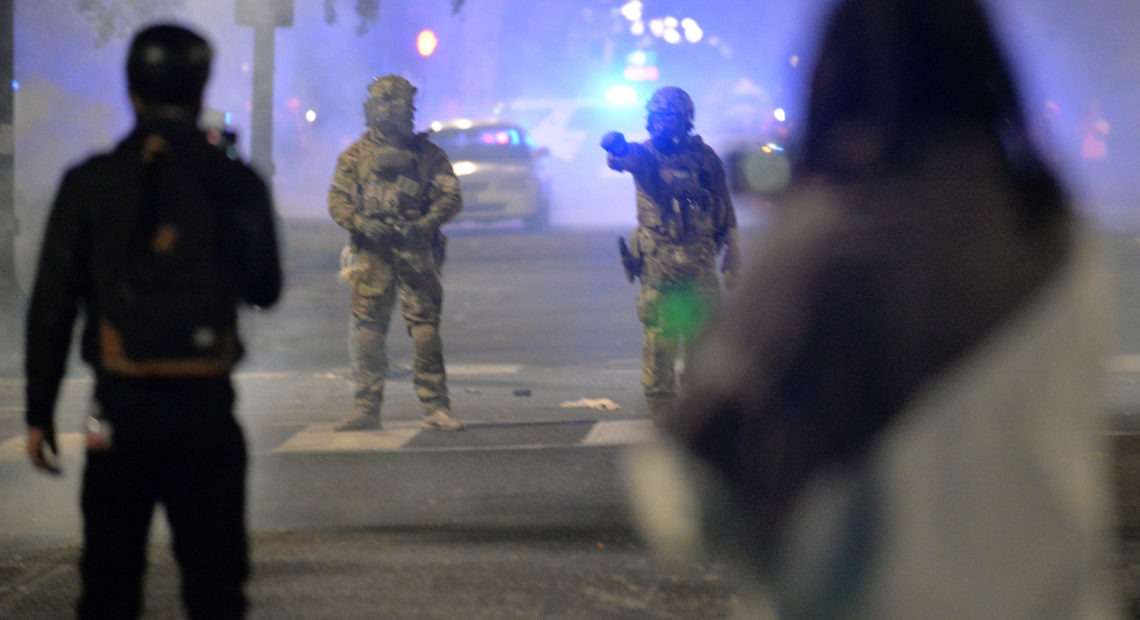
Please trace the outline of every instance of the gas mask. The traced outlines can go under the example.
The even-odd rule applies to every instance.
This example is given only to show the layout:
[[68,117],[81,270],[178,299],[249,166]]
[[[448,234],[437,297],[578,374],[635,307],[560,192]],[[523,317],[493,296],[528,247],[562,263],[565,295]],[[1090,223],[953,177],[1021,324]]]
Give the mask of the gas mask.
[[688,134],[687,121],[682,114],[666,112],[653,112],[648,115],[647,131],[654,140],[677,141]]
[[388,137],[395,138],[409,138],[414,132],[414,97],[417,89],[401,76],[389,75],[374,80],[368,87],[369,96],[364,103],[364,115],[367,128],[375,130]]
[[675,87],[663,87],[654,92],[646,107],[648,114],[647,129],[657,148],[666,148],[680,143],[691,131],[694,112],[692,100],[682,89]]

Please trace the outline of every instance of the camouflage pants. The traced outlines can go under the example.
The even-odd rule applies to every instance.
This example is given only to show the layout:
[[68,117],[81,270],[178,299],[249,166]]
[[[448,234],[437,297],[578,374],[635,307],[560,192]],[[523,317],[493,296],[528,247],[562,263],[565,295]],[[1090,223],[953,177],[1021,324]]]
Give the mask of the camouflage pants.
[[638,315],[644,327],[641,385],[652,412],[656,407],[669,405],[675,397],[678,387],[676,364],[678,356],[697,334],[719,304],[719,285],[714,273],[707,277],[694,282],[669,283],[658,285],[642,284],[637,300]]
[[378,261],[370,263],[366,279],[371,286],[355,286],[351,306],[353,338],[355,343],[352,370],[355,383],[354,412],[379,416],[388,366],[386,339],[395,302],[399,299],[405,324],[413,343],[414,354],[413,367],[415,392],[423,406],[425,415],[439,409],[450,410],[450,406],[439,327],[442,301],[442,287],[439,274],[433,265],[428,268],[418,268],[404,261],[397,260],[392,262]]

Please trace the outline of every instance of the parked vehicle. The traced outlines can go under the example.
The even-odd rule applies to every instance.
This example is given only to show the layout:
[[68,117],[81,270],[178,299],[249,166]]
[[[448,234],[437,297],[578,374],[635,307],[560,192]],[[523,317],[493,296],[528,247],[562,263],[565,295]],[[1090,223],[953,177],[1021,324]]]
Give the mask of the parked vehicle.
[[528,230],[541,230],[550,224],[550,185],[545,163],[550,151],[544,147],[537,147],[524,127],[516,123],[500,120],[475,121],[464,119],[432,123],[428,138],[446,152],[459,179],[464,207],[457,220],[486,222],[520,218]]

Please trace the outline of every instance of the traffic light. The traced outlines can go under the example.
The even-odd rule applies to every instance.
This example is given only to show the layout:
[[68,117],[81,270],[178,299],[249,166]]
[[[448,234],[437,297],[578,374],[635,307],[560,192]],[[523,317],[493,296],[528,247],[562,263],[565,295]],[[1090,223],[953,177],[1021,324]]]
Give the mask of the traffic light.
[[416,41],[417,52],[424,57],[431,56],[434,52],[438,44],[438,40],[434,32],[429,29],[423,29],[418,35]]

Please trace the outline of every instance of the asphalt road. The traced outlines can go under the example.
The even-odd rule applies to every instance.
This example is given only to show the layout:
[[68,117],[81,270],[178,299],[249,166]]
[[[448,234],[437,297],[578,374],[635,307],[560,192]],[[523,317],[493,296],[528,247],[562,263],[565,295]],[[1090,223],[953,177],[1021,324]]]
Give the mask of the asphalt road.
[[[411,343],[397,315],[389,336],[392,377],[387,390],[382,432],[333,433],[330,426],[351,407],[346,345],[348,286],[336,278],[344,234],[329,222],[289,222],[285,228],[287,292],[278,308],[242,316],[250,352],[237,377],[240,414],[251,448],[249,517],[256,569],[249,588],[254,617],[721,618],[732,603],[727,575],[716,565],[669,566],[643,548],[626,517],[621,471],[624,448],[652,431],[639,397],[640,329],[633,311],[635,288],[624,280],[616,254],[616,230],[527,235],[510,226],[454,229],[445,274],[444,343],[455,414],[470,425],[463,433],[421,432],[410,376]],[[22,387],[17,363],[8,362],[0,386],[0,617],[52,618],[67,614],[77,588],[75,571],[79,528],[77,498],[82,461],[78,431],[92,383],[75,359],[58,411],[65,474],[52,480],[31,470],[21,453]],[[164,544],[168,534],[161,518],[156,518],[147,617],[178,617],[176,573]]]
[[[426,521],[452,522],[480,515],[536,518],[567,514],[555,525],[580,524],[584,511],[612,526],[621,493],[615,474],[618,447],[650,430],[639,393],[640,329],[633,312],[634,288],[621,276],[613,234],[592,232],[527,235],[510,228],[461,228],[454,233],[445,274],[444,345],[455,414],[471,426],[459,434],[419,433],[420,410],[410,383],[411,342],[397,315],[388,338],[392,369],[380,433],[338,434],[330,426],[351,408],[347,337],[348,286],[337,279],[343,232],[328,221],[300,221],[286,225],[287,291],[279,307],[242,316],[249,352],[238,372],[239,410],[254,457],[251,472],[251,526],[259,530],[295,527],[413,525]],[[40,484],[28,505],[4,501],[0,513],[6,525],[0,536],[13,544],[74,540],[73,490],[81,464],[78,432],[91,386],[84,367],[74,359],[57,414],[68,472],[61,485]],[[21,381],[12,371],[0,384],[0,486],[21,488],[36,481],[20,468]]]
[[[346,338],[348,287],[336,278],[343,233],[328,221],[289,221],[286,226],[287,292],[279,308],[243,316],[250,352],[238,375],[241,417],[252,449],[249,522],[254,536],[255,576],[250,586],[254,617],[334,617],[709,618],[724,617],[734,604],[730,575],[714,563],[672,567],[642,547],[626,516],[621,471],[624,448],[652,432],[639,396],[641,330],[633,311],[634,289],[620,273],[615,238],[625,230],[567,230],[531,235],[511,226],[453,228],[445,274],[443,337],[455,414],[470,424],[468,432],[449,434],[420,432],[409,371],[412,347],[397,315],[388,338],[393,377],[387,389],[383,432],[343,434],[329,429],[350,407]],[[76,589],[74,566],[78,533],[79,424],[91,384],[76,362],[64,391],[58,421],[63,434],[65,476],[52,481],[32,471],[22,457],[22,385],[12,355],[0,370],[0,617],[50,618],[65,614]],[[1117,280],[1120,331],[1106,386],[1114,412],[1113,454],[1122,515],[1117,578],[1129,595],[1140,599],[1140,451],[1140,310],[1140,238],[1126,230],[1103,237]],[[161,520],[157,518],[147,618],[177,617],[177,586]]]

